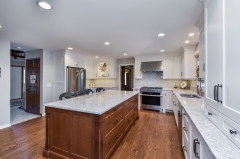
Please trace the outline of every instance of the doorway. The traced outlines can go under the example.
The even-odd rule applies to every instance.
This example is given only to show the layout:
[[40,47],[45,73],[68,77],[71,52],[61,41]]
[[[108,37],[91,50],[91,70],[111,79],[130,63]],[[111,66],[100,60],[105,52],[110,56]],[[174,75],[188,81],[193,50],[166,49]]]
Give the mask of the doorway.
[[[11,114],[10,115],[10,119],[11,125],[13,125],[29,120],[39,117],[40,117],[40,109],[36,111],[31,111],[31,109],[26,109],[29,108],[26,104],[26,95],[29,97],[25,90],[26,82],[26,73],[25,66],[28,60],[27,60],[25,64],[25,58],[18,58],[14,57],[14,58],[11,57],[11,83],[11,95],[10,110]],[[33,96],[31,96],[29,101],[37,101],[38,99]],[[35,68],[34,72],[39,72],[40,74],[40,70],[36,70]],[[39,98],[39,102],[38,106],[40,106],[40,95]]]
[[127,65],[125,66],[120,66],[120,89],[124,91],[131,91],[133,90],[134,82],[134,66],[132,65]]

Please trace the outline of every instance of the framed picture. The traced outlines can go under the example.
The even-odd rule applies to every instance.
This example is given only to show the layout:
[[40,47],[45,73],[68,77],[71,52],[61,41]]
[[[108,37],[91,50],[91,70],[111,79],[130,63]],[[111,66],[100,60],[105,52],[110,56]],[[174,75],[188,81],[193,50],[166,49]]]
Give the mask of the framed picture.
[[105,62],[101,62],[100,64],[99,62],[98,69],[98,76],[101,77],[109,77],[108,64]]

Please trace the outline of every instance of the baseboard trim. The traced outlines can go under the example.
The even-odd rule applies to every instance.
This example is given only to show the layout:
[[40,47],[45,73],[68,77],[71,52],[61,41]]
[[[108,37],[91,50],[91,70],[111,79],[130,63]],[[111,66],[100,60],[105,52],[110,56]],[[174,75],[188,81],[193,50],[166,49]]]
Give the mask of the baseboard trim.
[[46,116],[46,113],[43,113],[42,116]]
[[11,124],[10,123],[5,125],[0,126],[0,130],[6,128],[11,127]]

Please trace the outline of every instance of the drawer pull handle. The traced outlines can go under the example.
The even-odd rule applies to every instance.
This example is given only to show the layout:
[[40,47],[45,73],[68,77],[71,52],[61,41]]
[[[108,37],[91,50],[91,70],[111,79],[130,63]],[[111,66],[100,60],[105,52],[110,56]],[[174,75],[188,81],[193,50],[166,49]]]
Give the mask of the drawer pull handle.
[[186,151],[187,152],[186,146],[183,146],[183,151]]
[[112,124],[115,125],[120,121],[117,120]]
[[183,127],[183,130],[186,131],[187,131],[186,127]]
[[198,143],[199,144],[201,143],[197,140],[199,139],[194,139],[193,144],[194,148],[193,146],[195,156],[196,158],[200,158],[198,154],[196,148]]
[[209,112],[208,111],[208,115],[211,116],[213,114]]
[[229,133],[232,134],[237,134],[237,132],[232,130],[229,130]]

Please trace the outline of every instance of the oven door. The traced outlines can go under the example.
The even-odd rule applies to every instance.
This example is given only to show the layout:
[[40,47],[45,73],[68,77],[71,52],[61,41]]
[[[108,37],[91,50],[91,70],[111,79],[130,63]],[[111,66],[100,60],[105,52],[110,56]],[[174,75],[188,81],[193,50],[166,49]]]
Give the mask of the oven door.
[[162,98],[161,100],[162,96],[161,93],[149,92],[141,92],[141,105],[143,109],[147,109],[160,110],[162,109],[161,104],[162,100],[161,102]]

